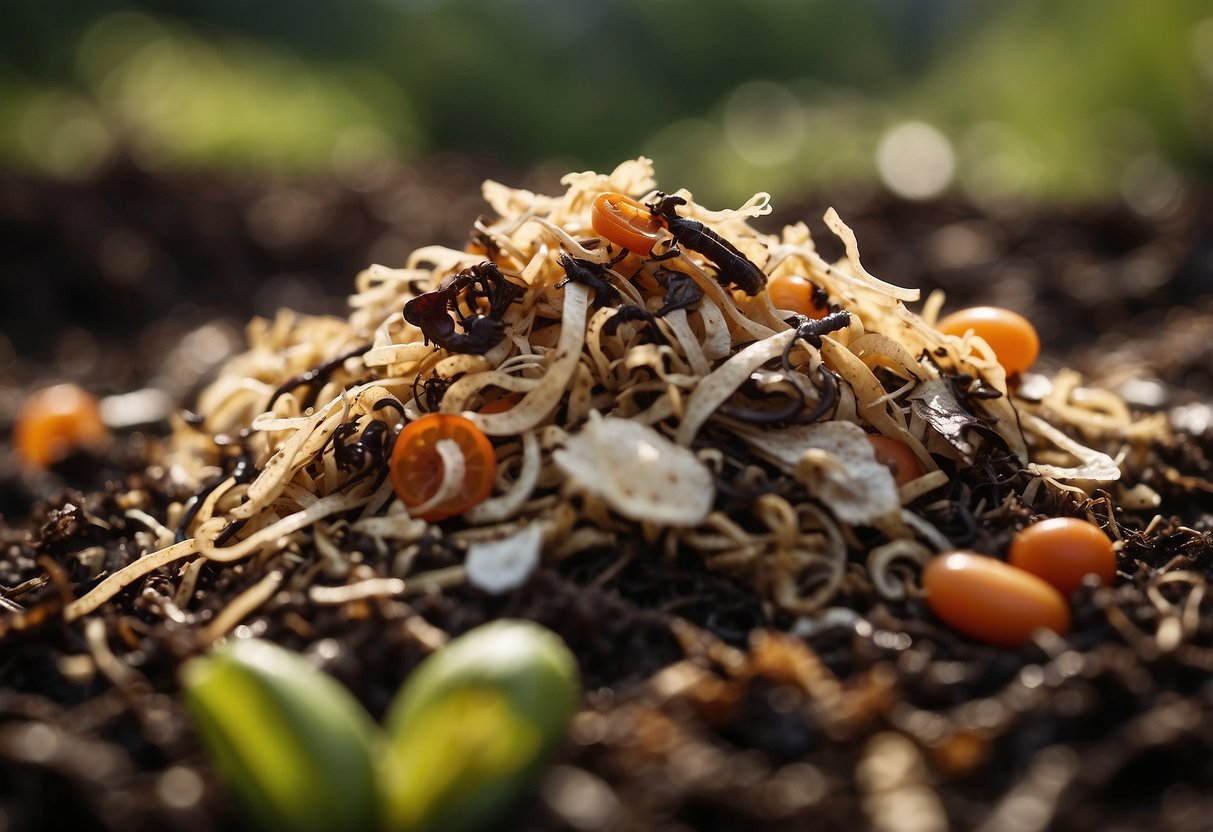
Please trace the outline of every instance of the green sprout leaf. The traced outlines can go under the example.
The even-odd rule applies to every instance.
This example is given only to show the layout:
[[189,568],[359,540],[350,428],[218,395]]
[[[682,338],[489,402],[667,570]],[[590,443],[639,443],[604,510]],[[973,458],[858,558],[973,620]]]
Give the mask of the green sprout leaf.
[[202,743],[255,828],[297,831],[374,829],[378,814],[375,771],[378,741],[377,727],[356,699],[337,681],[308,663],[303,657],[265,641],[247,639],[234,641],[206,656],[189,661],[182,669],[183,688]]
[[546,758],[563,737],[580,695],[576,662],[561,640],[552,632],[528,621],[498,620],[463,635],[423,662],[414,672],[388,712],[387,723],[389,747],[382,770],[388,828],[396,832],[472,830],[497,815],[532,782]]

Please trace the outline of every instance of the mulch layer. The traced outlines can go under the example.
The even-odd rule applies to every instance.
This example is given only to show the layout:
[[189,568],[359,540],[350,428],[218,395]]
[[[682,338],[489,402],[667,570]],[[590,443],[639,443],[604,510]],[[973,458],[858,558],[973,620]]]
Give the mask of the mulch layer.
[[[498,598],[468,587],[400,599],[324,605],[291,580],[239,628],[305,653],[348,686],[377,718],[441,630],[453,636],[501,615],[533,619],[561,634],[579,661],[586,693],[567,740],[537,789],[496,826],[502,830],[1055,830],[1207,830],[1213,828],[1213,461],[1213,242],[1208,199],[1190,196],[1164,218],[1145,219],[1116,204],[1071,210],[893,202],[873,194],[847,193],[833,203],[855,229],[869,270],[898,284],[946,290],[950,308],[977,302],[1015,307],[1036,322],[1045,345],[1042,371],[1069,366],[1116,389],[1135,409],[1170,412],[1176,436],[1158,441],[1128,475],[1162,495],[1159,510],[1129,512],[1102,493],[1080,505],[1058,500],[1049,513],[1091,515],[1122,541],[1117,585],[1077,591],[1071,635],[1008,651],[973,643],[938,623],[920,599],[886,602],[855,585],[827,615],[801,622],[773,611],[749,588],[688,559],[665,559],[636,546],[585,554],[539,571],[519,590]],[[486,175],[511,176],[471,160],[446,158],[349,189],[333,182],[151,175],[122,164],[87,185],[0,177],[0,432],[7,438],[23,394],[54,380],[76,380],[103,396],[154,385],[181,407],[237,344],[242,321],[285,304],[308,311],[338,309],[356,271],[371,261],[398,262],[414,245],[460,242],[479,210],[477,182]],[[240,823],[198,745],[179,695],[177,668],[198,650],[196,631],[260,577],[257,562],[202,567],[197,601],[179,608],[166,570],[134,585],[85,621],[64,624],[62,607],[145,550],[146,529],[126,514],[132,507],[163,519],[171,502],[184,500],[156,463],[164,423],[153,414],[101,451],[75,454],[40,474],[21,470],[5,442],[0,462],[0,829],[227,830]],[[1025,507],[973,525],[976,500],[998,501],[1009,485],[994,477],[955,489],[954,513],[941,526],[957,544],[1004,555],[1014,529],[1033,518]],[[370,540],[337,540],[359,575],[389,574],[391,558]],[[821,200],[784,201],[771,225],[804,217],[820,235]],[[456,555],[435,536],[417,566],[435,569],[455,563]]]

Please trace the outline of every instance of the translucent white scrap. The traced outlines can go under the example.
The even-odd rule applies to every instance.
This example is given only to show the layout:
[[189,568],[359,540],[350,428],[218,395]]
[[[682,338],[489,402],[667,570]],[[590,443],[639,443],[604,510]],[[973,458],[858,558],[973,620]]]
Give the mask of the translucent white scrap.
[[822,632],[834,629],[853,629],[863,620],[859,613],[852,609],[843,607],[831,607],[811,615],[798,617],[789,630],[790,635],[802,638],[808,638]]
[[582,489],[603,500],[618,513],[630,519],[676,526],[692,526],[704,521],[711,509],[714,498],[714,481],[710,472],[691,451],[675,444],[652,428],[635,421],[591,413],[591,418],[582,430],[568,439],[564,447],[552,454],[556,464]]
[[864,430],[853,422],[831,421],[749,434],[744,437],[758,452],[786,470],[793,469],[797,480],[805,485],[808,492],[840,520],[851,525],[865,525],[898,512],[900,508],[898,488],[889,468],[877,460]]
[[174,399],[167,391],[156,388],[149,387],[132,392],[108,396],[100,400],[100,414],[103,422],[111,429],[118,430],[128,429],[136,426],[156,423],[168,417],[174,407]]
[[1139,483],[1131,487],[1121,485],[1117,499],[1117,504],[1129,510],[1157,509],[1161,504],[1161,495],[1144,483]]
[[502,539],[477,542],[469,546],[465,561],[466,576],[470,584],[491,594],[502,594],[523,585],[540,562],[544,533],[542,524],[529,524],[518,532]]
[[1078,459],[1079,465],[1068,467],[1046,464],[1032,463],[1027,466],[1028,472],[1034,475],[1059,480],[1088,480],[1104,483],[1113,482],[1120,478],[1120,468],[1111,457],[1104,453],[1080,444],[1052,425],[1031,413],[1024,412],[1020,415],[1023,426]]

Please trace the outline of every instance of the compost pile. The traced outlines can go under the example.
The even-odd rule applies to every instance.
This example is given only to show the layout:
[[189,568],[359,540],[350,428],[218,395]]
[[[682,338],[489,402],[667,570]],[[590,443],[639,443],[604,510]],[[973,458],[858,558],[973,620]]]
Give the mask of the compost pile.
[[[1167,411],[1142,401],[1141,368],[1189,367],[1178,349],[1138,344],[1139,368],[1091,352],[1083,369],[1105,376],[1097,386],[1069,367],[1009,375],[984,340],[935,327],[944,299],[874,277],[860,259],[860,240],[834,211],[824,219],[843,251],[827,260],[803,222],[769,233],[755,229],[769,202],[760,194],[737,210],[709,211],[684,191],[664,202],[645,159],[604,174],[569,174],[555,197],[486,182],[492,216],[476,221],[467,247],[420,246],[399,269],[375,266],[359,274],[346,317],[284,312],[248,325],[248,349],[225,363],[161,436],[113,455],[126,475],[105,488],[60,497],[36,511],[28,533],[6,529],[3,720],[0,747],[11,823],[34,826],[65,818],[112,828],[222,825],[230,813],[179,704],[175,668],[225,637],[262,636],[303,652],[343,681],[377,716],[415,663],[453,636],[498,615],[532,618],[560,633],[578,657],[588,693],[560,758],[537,790],[500,828],[973,828],[1064,829],[1119,820],[1137,827],[1201,828],[1213,782],[1213,626],[1209,622],[1208,421],[1197,402]],[[935,554],[965,547],[1001,556],[1017,530],[1044,516],[1086,517],[1119,543],[1116,586],[1083,586],[1072,599],[1073,629],[1009,650],[978,644],[941,625],[924,603],[917,576]],[[437,440],[437,479],[412,497],[390,460],[399,430],[433,413],[460,419],[490,438],[495,471],[476,500],[464,493],[480,462],[474,445]],[[620,250],[591,220],[602,193],[631,195],[677,223],[700,222],[728,246],[652,228],[653,250]],[[791,276],[813,281],[819,315],[776,309],[763,286]],[[900,483],[872,450],[876,434],[908,447],[918,469]]]

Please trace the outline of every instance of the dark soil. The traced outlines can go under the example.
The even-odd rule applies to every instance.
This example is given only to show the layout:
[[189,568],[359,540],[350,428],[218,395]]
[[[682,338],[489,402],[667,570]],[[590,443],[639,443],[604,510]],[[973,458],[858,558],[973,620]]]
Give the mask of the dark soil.
[[[500,615],[535,619],[562,635],[579,660],[587,695],[554,768],[498,829],[671,830],[763,829],[1209,830],[1213,819],[1213,605],[1205,584],[1213,575],[1213,254],[1209,201],[1192,196],[1166,219],[1146,220],[1115,204],[1072,211],[897,203],[869,195],[845,194],[835,204],[855,229],[869,270],[896,283],[947,290],[950,308],[978,301],[1016,307],[1038,324],[1045,345],[1044,370],[1068,365],[1113,384],[1138,409],[1168,409],[1180,430],[1131,473],[1164,496],[1159,513],[1131,513],[1102,498],[1057,512],[1088,510],[1125,540],[1117,587],[1080,589],[1074,600],[1075,628],[1067,639],[1010,652],[975,644],[937,624],[920,600],[889,604],[853,592],[845,600],[852,611],[785,635],[797,623],[770,612],[751,590],[688,559],[657,559],[640,550],[590,553],[536,573],[526,587],[498,599],[466,587],[414,598],[323,607],[290,583],[240,628],[306,653],[346,684],[377,718],[427,649],[427,626],[455,635]],[[157,384],[181,406],[232,349],[242,321],[284,305],[307,311],[338,310],[354,274],[369,262],[397,262],[416,244],[461,243],[481,204],[477,184],[488,174],[521,184],[524,178],[463,159],[443,159],[352,191],[332,182],[208,177],[162,178],[123,165],[85,186],[0,177],[0,431],[7,435],[23,394],[52,380],[76,380],[103,396]],[[86,622],[62,623],[62,605],[141,553],[131,506],[161,518],[175,494],[148,464],[164,425],[150,417],[98,452],[75,454],[41,475],[20,471],[7,444],[0,452],[0,599],[13,609],[0,617],[0,829],[220,829],[239,824],[197,744],[177,693],[176,668],[197,650],[192,633],[260,576],[258,563],[203,567],[200,600],[183,611],[174,605],[166,570],[135,585]],[[821,236],[821,201],[781,199],[778,222],[804,217]],[[385,572],[386,560],[369,541],[340,541],[362,571]],[[1016,515],[974,532],[996,554],[1004,553]],[[424,559],[427,568],[450,564],[453,556],[436,540]],[[98,639],[116,661],[96,669]]]

